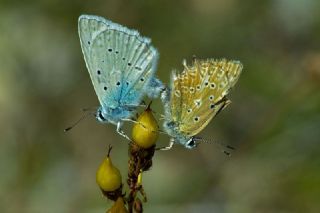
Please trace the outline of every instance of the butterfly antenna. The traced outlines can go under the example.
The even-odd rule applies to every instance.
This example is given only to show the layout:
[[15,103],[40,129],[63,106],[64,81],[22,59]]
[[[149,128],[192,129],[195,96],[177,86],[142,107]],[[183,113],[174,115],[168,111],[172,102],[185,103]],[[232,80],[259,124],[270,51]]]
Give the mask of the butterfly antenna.
[[207,143],[213,143],[218,145],[222,147],[223,148],[222,151],[225,155],[230,156],[232,151],[236,149],[235,148],[229,145],[216,141],[212,141],[204,139],[199,137],[198,137],[193,138],[197,141],[201,141]]
[[80,109],[84,112],[86,112],[91,111],[89,112],[95,111],[93,112],[97,111],[97,107],[87,107],[89,108],[84,108]]
[[87,115],[93,115],[95,114],[91,111],[89,111],[89,112],[83,115],[81,115],[83,116],[79,119],[72,125],[71,126],[64,129],[64,132],[66,132],[70,130],[78,124],[87,117],[89,116]]

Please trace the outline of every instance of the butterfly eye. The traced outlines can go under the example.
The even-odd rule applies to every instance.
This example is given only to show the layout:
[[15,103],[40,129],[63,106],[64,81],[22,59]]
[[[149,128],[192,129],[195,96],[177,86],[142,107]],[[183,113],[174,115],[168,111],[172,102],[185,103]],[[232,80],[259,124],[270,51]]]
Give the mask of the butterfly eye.
[[190,138],[192,139],[188,140],[185,146],[187,146],[185,147],[191,149],[195,147],[196,147],[197,144],[196,143],[194,139],[195,138]]
[[98,109],[97,113],[96,116],[97,114],[96,118],[100,121],[106,121],[106,118],[102,115],[102,111],[99,109]]

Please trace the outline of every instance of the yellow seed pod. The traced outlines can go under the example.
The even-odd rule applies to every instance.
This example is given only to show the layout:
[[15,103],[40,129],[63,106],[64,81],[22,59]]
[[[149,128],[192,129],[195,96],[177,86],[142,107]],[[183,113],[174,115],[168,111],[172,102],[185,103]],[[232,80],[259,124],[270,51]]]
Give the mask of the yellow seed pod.
[[158,129],[159,129],[158,124],[152,113],[152,111],[150,108],[150,103],[149,105],[145,111],[138,117],[137,121],[138,122],[134,124],[132,131],[132,138],[135,143],[139,146],[146,149],[149,148],[155,144],[158,138],[159,134]]
[[142,185],[142,172],[144,171],[140,170],[137,180],[137,184],[135,185],[140,186]]
[[124,201],[122,197],[120,196],[113,205],[107,212],[108,213],[128,213],[127,209],[126,209]]
[[110,145],[107,157],[105,158],[99,167],[96,174],[96,181],[99,186],[103,191],[107,192],[111,192],[116,190],[120,188],[122,181],[121,175],[119,170],[113,165],[110,156],[110,152],[112,148]]

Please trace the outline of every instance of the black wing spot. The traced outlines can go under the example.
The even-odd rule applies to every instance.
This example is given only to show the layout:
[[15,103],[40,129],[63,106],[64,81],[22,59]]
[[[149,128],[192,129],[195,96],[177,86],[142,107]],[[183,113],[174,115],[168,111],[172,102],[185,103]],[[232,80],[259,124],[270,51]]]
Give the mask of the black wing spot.
[[123,60],[125,60],[124,56],[122,59]]
[[215,84],[213,83],[212,82],[210,86],[212,87],[210,88],[215,88]]
[[116,51],[114,52],[117,54],[120,52]]
[[89,46],[91,43],[90,41],[87,42]]
[[112,49],[110,48],[107,50],[110,52],[112,52]]
[[140,81],[143,82],[144,80],[144,78],[141,78]]
[[127,87],[129,84],[129,82],[126,82]]
[[128,66],[131,66],[133,64],[129,63],[128,62]]
[[97,74],[100,75],[101,73],[101,71],[99,70],[97,70]]
[[119,81],[115,84],[118,86],[120,86],[120,82]]
[[143,70],[139,67],[135,67],[135,69],[139,70]]
[[199,121],[199,117],[195,117],[194,120],[195,121],[197,121],[195,122]]
[[104,86],[104,90],[107,90],[107,88],[108,87]]
[[211,104],[210,107],[212,109],[216,106],[213,104]]
[[208,86],[209,83],[207,82],[205,82],[205,86]]

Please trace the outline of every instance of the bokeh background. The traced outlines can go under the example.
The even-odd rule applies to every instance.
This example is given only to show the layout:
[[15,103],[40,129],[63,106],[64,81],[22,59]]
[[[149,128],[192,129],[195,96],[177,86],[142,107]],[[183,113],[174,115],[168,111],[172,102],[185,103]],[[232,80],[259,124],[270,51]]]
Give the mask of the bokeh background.
[[[0,208],[1,213],[60,213],[79,212],[102,213],[113,203],[103,198],[95,182],[95,171],[106,154],[108,143],[113,145],[112,159],[115,165],[121,170],[124,182],[127,174],[127,142],[115,133],[115,126],[98,124],[93,117],[88,118],[67,134],[62,131],[82,115],[81,108],[98,106],[98,102],[86,69],[80,47],[77,30],[77,18],[83,13],[100,15],[134,29],[151,38],[160,55],[158,74],[161,80],[168,82],[171,69],[182,69],[181,61],[185,58],[190,62],[193,54],[199,58],[222,57],[240,60],[244,65],[244,71],[230,97],[233,103],[217,117],[200,135],[206,138],[230,144],[238,148],[230,158],[221,153],[221,147],[214,144],[203,144],[191,151],[177,145],[172,151],[155,153],[153,170],[144,174],[143,182],[149,200],[145,205],[146,212],[220,212],[224,213],[283,212],[320,212],[320,90],[320,2],[316,0],[265,0],[261,1],[219,0],[135,1],[123,0],[93,0],[89,1],[41,0],[26,1],[0,0]],[[159,101],[155,101],[153,108],[158,119],[163,110]],[[166,145],[169,137],[161,136],[159,145]],[[128,123],[126,130],[131,131]]]

